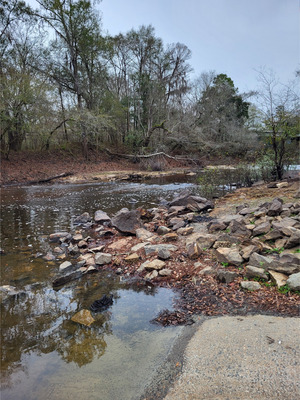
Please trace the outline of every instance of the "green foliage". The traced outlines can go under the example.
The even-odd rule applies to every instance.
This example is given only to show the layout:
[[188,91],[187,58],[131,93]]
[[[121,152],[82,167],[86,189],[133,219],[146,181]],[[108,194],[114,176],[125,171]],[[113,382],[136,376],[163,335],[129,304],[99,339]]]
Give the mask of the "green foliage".
[[228,267],[229,265],[229,263],[227,262],[221,262],[221,265],[224,267]]

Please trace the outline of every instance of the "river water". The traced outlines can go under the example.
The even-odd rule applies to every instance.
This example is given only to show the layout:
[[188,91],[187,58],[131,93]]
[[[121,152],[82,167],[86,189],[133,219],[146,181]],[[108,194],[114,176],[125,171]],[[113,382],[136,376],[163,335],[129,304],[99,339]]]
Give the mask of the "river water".
[[[67,399],[128,400],[140,398],[144,389],[151,381],[158,367],[162,363],[183,328],[177,327],[162,328],[150,322],[162,309],[171,309],[176,294],[169,289],[157,289],[127,285],[111,273],[98,273],[70,283],[58,291],[53,290],[51,283],[58,270],[59,261],[47,262],[35,255],[46,254],[49,249],[48,235],[56,231],[73,230],[73,218],[87,210],[92,216],[97,209],[101,209],[111,215],[123,207],[133,208],[139,206],[154,207],[163,199],[170,200],[182,190],[189,190],[200,195],[198,186],[184,178],[140,183],[117,182],[73,185],[56,184],[45,186],[12,187],[1,189],[1,246],[5,253],[1,255],[1,285],[11,285],[27,294],[1,303],[1,400]],[[104,294],[114,294],[114,304],[106,311],[96,315],[96,321],[88,328],[71,322],[71,317],[77,312],[90,306],[93,301],[100,298]]]

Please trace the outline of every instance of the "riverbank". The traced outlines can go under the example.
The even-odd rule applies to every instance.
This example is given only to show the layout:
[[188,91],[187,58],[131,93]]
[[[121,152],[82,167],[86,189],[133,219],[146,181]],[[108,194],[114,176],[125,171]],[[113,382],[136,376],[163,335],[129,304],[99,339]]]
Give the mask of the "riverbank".
[[[104,152],[91,152],[88,162],[79,154],[73,154],[67,151],[58,150],[51,152],[43,152],[39,153],[29,152],[11,153],[8,160],[2,157],[1,161],[0,176],[0,185],[4,186],[43,182],[46,180],[50,181],[54,177],[58,177],[54,180],[69,183],[76,183],[130,179],[130,175],[136,178],[142,177],[149,178],[164,176],[169,176],[181,173],[188,173],[197,166],[193,163],[183,160],[181,161],[162,157],[160,161],[152,165],[148,165],[144,162],[138,163],[119,157],[114,157]],[[59,178],[60,175],[67,175],[64,177]]]

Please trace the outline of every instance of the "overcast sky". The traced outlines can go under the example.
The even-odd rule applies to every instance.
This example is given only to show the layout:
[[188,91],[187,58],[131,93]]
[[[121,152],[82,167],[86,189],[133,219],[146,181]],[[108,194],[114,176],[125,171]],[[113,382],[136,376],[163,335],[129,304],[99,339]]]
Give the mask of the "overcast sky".
[[196,74],[213,69],[218,73],[225,73],[232,78],[235,84],[241,92],[251,90],[258,86],[256,69],[263,67],[270,68],[276,73],[279,79],[285,83],[295,78],[295,71],[300,68],[300,0],[103,0],[97,8],[102,11],[102,19],[103,29],[108,31],[112,35],[126,32],[132,28],[150,24],[154,26],[157,36],[162,38],[165,44],[180,42],[188,46],[192,53],[191,64]]

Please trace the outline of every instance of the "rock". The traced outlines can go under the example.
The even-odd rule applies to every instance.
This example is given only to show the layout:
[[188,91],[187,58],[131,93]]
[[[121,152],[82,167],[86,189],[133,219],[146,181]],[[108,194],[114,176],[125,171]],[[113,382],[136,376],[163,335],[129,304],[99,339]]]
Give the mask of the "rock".
[[64,272],[72,268],[72,266],[73,266],[71,262],[67,261],[63,262],[61,265],[60,263],[59,270],[60,272]]
[[215,271],[213,267],[209,266],[206,267],[202,269],[202,270],[197,273],[200,275],[214,275],[215,273]]
[[220,263],[228,263],[229,265],[233,265],[240,266],[243,261],[243,259],[239,253],[239,250],[236,248],[219,248],[215,250],[217,258]]
[[139,258],[138,254],[134,253],[130,255],[125,258],[124,261],[129,264],[133,264],[137,262],[138,260],[139,262]]
[[285,245],[286,250],[287,249],[292,248],[298,245],[299,245],[300,241],[300,230],[297,230],[297,231],[293,233],[287,241]]
[[80,270],[76,270],[78,271],[72,272],[70,274],[58,277],[53,280],[52,284],[54,288],[56,288],[65,284],[73,280],[80,279],[78,278],[82,277],[82,273]]
[[94,218],[95,222],[101,224],[105,223],[109,223],[111,222],[111,218],[103,211],[101,210],[97,210],[95,213]]
[[79,241],[77,246],[79,247],[77,248],[86,248],[87,246],[87,242],[85,240],[81,240]]
[[213,233],[217,231],[224,230],[228,227],[227,226],[224,222],[216,220],[217,221],[213,221],[208,224],[208,231],[209,233]]
[[285,246],[287,242],[287,240],[285,239],[277,239],[275,242],[275,248],[279,249],[283,249]]
[[300,272],[299,255],[300,254],[293,254],[289,253],[287,254],[280,254],[279,258],[273,261],[269,268],[277,272],[281,272],[285,274],[289,275]]
[[86,309],[83,309],[74,315],[71,319],[72,321],[80,324],[86,326],[90,326],[95,320],[92,316],[90,311]]
[[83,235],[79,233],[77,234],[75,234],[72,239],[73,241],[78,242],[82,240],[83,240]]
[[218,240],[214,243],[213,248],[216,249],[221,247],[225,247],[230,248],[232,245],[233,244],[229,241],[222,240]]
[[132,238],[127,238],[125,239],[121,239],[109,245],[108,248],[112,250],[118,250],[122,249],[122,248],[127,246],[129,241],[131,240],[128,240]]
[[291,290],[300,290],[300,272],[293,274],[287,279],[286,283]]
[[158,256],[160,259],[165,260],[169,259],[171,256],[171,254],[169,250],[164,248],[161,248],[158,252]]
[[103,248],[104,250],[105,245],[100,245],[102,246],[93,247],[89,249],[89,252],[95,253],[98,252],[102,252]]
[[43,255],[43,259],[46,261],[53,261],[55,260],[55,256],[49,251],[44,257]]
[[211,248],[214,244],[217,238],[217,236],[212,234],[200,233],[195,233],[190,235],[189,235],[186,241],[186,245],[188,246],[190,244],[194,242],[197,242],[198,245],[201,250],[207,249]]
[[183,228],[179,228],[177,231],[177,233],[183,236],[185,236],[189,235],[193,233],[194,229],[193,227],[181,227]]
[[244,260],[249,260],[250,257],[253,253],[258,251],[258,247],[255,245],[249,245],[241,248],[241,254]]
[[277,189],[278,188],[281,188],[288,187],[288,182],[280,182],[276,184]]
[[154,234],[143,228],[140,228],[136,229],[136,235],[139,239],[143,240],[143,241],[148,239],[152,237]]
[[267,280],[268,280],[268,276],[266,275],[266,271],[262,268],[257,267],[249,265],[247,265],[246,268],[246,277],[256,277],[261,278]]
[[175,233],[168,233],[163,236],[164,241],[168,242],[172,241],[176,241],[178,239],[178,235]]
[[82,265],[94,265],[95,263],[95,256],[93,254],[89,253],[86,254],[82,255],[78,258],[78,260],[79,262],[84,261],[84,264]]
[[132,247],[131,250],[132,252],[136,252],[140,250],[145,247],[148,243],[138,243],[138,244]]
[[265,240],[275,240],[281,238],[282,238],[282,233],[277,229],[273,229],[273,230],[267,233],[264,237]]
[[288,217],[284,217],[283,219],[275,220],[272,223],[272,227],[280,231],[284,228],[287,228],[292,227],[297,224],[297,222],[294,218]]
[[257,282],[247,281],[242,281],[241,283],[241,287],[244,289],[246,289],[250,291],[255,291],[261,289],[261,285]]
[[171,229],[168,228],[164,226],[159,226],[157,230],[157,234],[160,235],[164,235],[171,232]]
[[239,214],[244,216],[246,215],[253,214],[259,209],[255,208],[244,208],[238,212],[240,213]]
[[84,270],[86,271],[82,271],[86,274],[89,274],[94,273],[99,271],[97,270],[99,269],[95,268],[95,266],[91,265],[89,266]]
[[110,306],[113,304],[113,295],[107,296],[105,293],[99,300],[95,300],[90,307],[90,310],[96,313],[96,312],[100,312],[105,310]]
[[159,270],[164,268],[165,264],[165,262],[161,260],[156,259],[152,261],[147,261],[141,265],[142,268],[142,265],[144,269],[149,270]]
[[266,270],[267,270],[271,267],[272,263],[274,260],[273,258],[264,256],[257,253],[252,253],[249,259],[249,264],[256,267],[262,268]]
[[231,271],[227,271],[222,269],[217,271],[217,275],[216,275],[219,281],[224,283],[228,284],[234,281],[234,279],[239,275],[236,273]]
[[184,219],[179,217],[173,217],[175,218],[171,218],[169,221],[169,225],[171,226],[174,226],[183,222],[184,224]]
[[279,288],[286,285],[286,284],[288,277],[287,275],[271,270],[269,270],[269,272],[271,279],[277,286]]
[[100,253],[96,253],[95,258],[95,264],[100,265],[108,264],[110,263],[112,259],[112,255],[108,253],[104,253],[98,252]]
[[169,251],[176,251],[177,249],[177,247],[173,245],[169,244],[157,244],[155,245],[146,245],[144,248],[146,256],[147,256],[153,253],[158,253],[161,249],[165,249]]
[[253,236],[255,236],[263,234],[268,233],[271,227],[271,224],[269,222],[265,222],[261,224],[260,224],[254,228],[253,233],[252,231]]
[[74,224],[85,224],[91,221],[92,219],[88,212],[85,212],[79,216],[77,216],[74,220]]
[[163,269],[159,270],[158,274],[161,276],[168,276],[172,275],[172,270],[168,269]]
[[64,251],[63,249],[59,247],[55,247],[53,251],[53,252],[57,254],[61,254],[65,252]]
[[64,241],[66,239],[71,239],[72,236],[67,232],[57,232],[49,235],[49,238],[50,242],[55,242]]
[[145,280],[151,280],[157,277],[158,275],[158,271],[156,270],[154,270],[152,271],[147,274],[146,273]]
[[282,206],[283,202],[281,199],[275,198],[272,202],[268,209],[267,214],[269,216],[275,216],[280,214],[282,210]]
[[185,206],[171,206],[169,209],[169,213],[171,213],[177,215],[179,213],[184,211],[185,210]]
[[229,227],[231,235],[232,235],[240,239],[244,240],[250,237],[251,236],[251,232],[250,230],[246,228],[245,224],[236,220],[234,220],[230,222]]
[[142,223],[140,218],[140,214],[138,210],[134,210],[130,211],[127,209],[121,209],[112,219],[112,226],[116,228],[120,232],[128,234],[135,235],[137,229],[142,227]]
[[212,202],[204,198],[184,193],[176,198],[168,204],[172,207],[173,206],[184,206],[192,211],[203,211],[214,208],[214,206]]
[[197,259],[199,256],[201,252],[197,243],[195,242],[191,244],[187,247],[188,258],[189,257],[191,259]]

